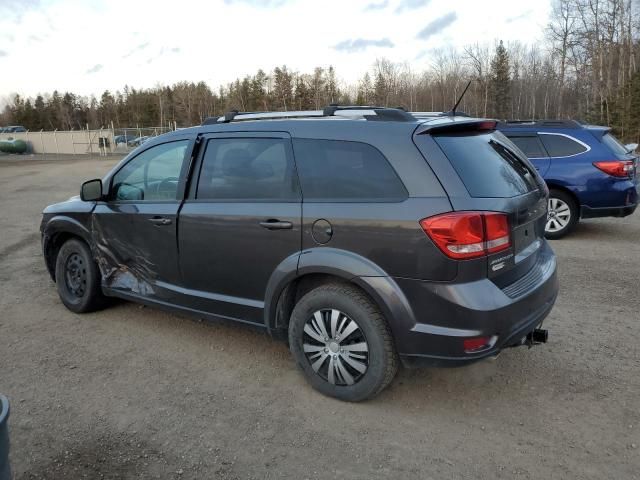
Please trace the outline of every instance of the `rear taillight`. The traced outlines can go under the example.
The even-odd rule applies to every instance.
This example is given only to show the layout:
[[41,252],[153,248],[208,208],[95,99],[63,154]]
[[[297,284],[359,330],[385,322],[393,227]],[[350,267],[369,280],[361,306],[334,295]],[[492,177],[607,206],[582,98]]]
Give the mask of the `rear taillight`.
[[594,162],[593,165],[602,171],[612,176],[617,177],[630,177],[633,175],[634,167],[634,163],[632,160],[624,161],[617,160],[615,161],[606,161]]
[[444,254],[451,258],[458,259],[468,259],[480,257],[507,249],[511,246],[508,218],[506,214],[491,212],[452,212],[424,219],[419,222],[425,232]]

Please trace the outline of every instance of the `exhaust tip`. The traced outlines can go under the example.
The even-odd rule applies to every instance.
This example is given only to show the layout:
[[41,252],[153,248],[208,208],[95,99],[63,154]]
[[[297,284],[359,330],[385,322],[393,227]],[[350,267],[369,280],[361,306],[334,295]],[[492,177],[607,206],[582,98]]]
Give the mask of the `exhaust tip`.
[[527,340],[528,340],[533,343],[547,343],[548,339],[548,330],[546,329],[536,329],[527,335]]

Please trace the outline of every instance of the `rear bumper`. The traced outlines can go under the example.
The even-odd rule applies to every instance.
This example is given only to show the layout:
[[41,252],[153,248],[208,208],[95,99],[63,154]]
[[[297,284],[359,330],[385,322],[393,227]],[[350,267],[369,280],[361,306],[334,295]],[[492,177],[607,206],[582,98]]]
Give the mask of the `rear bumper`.
[[581,205],[581,218],[587,219],[588,218],[611,217],[625,217],[633,214],[637,207],[637,203],[635,204],[618,207],[594,208],[589,207],[585,205]]
[[580,203],[581,212],[581,218],[614,217],[623,217],[632,214],[636,209],[639,202],[638,187],[638,179],[616,179],[609,177],[606,182],[583,187],[572,187],[571,189],[576,195]]
[[[461,366],[497,354],[501,349],[520,344],[525,336],[541,324],[553,307],[559,290],[555,256],[545,241],[538,254],[539,258],[532,269],[522,280],[523,286],[500,288],[488,279],[462,284],[447,284],[404,279],[395,279],[410,304],[415,321],[412,328],[399,330],[392,328],[401,360],[405,366]],[[466,353],[463,347],[464,338],[495,336],[496,340],[492,346],[480,352]]]

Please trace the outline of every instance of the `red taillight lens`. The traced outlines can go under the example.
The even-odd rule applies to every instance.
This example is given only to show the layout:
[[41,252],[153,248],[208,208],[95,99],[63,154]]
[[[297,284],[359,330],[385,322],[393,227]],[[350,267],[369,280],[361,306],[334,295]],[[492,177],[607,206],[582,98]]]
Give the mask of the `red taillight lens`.
[[424,219],[419,222],[425,232],[447,257],[458,259],[468,259],[475,258],[507,249],[511,246],[508,222],[506,214],[491,212],[452,212]]
[[494,341],[494,337],[477,337],[475,338],[468,338],[463,340],[463,348],[466,353],[471,353],[482,350],[486,348],[491,347]]
[[508,220],[506,215],[497,213],[484,213],[486,244],[487,253],[494,253],[510,247],[510,240]]
[[606,161],[594,162],[593,165],[602,171],[612,176],[617,177],[628,177],[632,176],[634,169],[634,161],[615,161]]

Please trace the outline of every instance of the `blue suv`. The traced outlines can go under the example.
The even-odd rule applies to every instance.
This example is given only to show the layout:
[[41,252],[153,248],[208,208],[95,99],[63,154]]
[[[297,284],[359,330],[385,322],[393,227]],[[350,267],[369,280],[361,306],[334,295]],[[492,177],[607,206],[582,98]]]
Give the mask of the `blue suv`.
[[623,217],[634,213],[638,202],[638,182],[637,169],[638,157],[633,153],[637,145],[622,145],[611,133],[609,127],[587,125],[571,120],[544,120],[540,121],[514,121],[500,122],[497,128],[522,150],[545,180],[550,190],[548,217],[545,229],[546,238],[556,239],[563,237],[571,231],[580,218],[607,217]]

